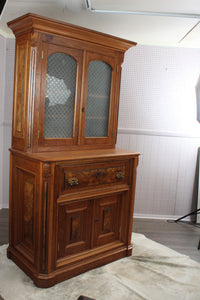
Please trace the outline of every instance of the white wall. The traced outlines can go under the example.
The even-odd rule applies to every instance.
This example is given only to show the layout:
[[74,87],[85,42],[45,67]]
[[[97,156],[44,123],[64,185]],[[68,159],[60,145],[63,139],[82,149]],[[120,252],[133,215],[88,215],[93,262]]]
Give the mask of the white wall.
[[11,135],[12,113],[13,89],[14,65],[14,55],[15,39],[6,39],[0,35],[0,64],[1,68],[0,79],[0,209],[5,208],[9,206],[9,150],[11,143]]
[[4,132],[3,128],[4,112],[4,98],[5,88],[4,90],[5,82],[5,63],[6,43],[6,39],[4,38],[0,35],[0,65],[1,69],[0,76],[0,208],[2,207],[3,203],[3,142]]
[[[200,144],[200,125],[196,120],[196,107],[195,88],[200,72],[200,49],[169,48],[138,45],[127,51],[123,65],[122,74],[119,117],[117,146],[123,148],[141,152],[138,170],[135,205],[135,215],[151,217],[179,217],[189,212],[196,206],[194,188],[197,151]],[[14,39],[5,40],[0,36],[0,64],[2,72],[0,72],[0,111],[1,117],[0,126],[0,208],[8,207],[9,201],[8,189],[9,181],[9,153],[7,149],[10,147],[11,137],[12,104],[13,86],[14,54]]]
[[118,129],[118,135],[117,146],[135,151],[139,151],[141,153],[138,171],[135,205],[135,216],[160,217],[173,218],[184,215],[196,208],[196,200],[194,188],[197,154],[198,147],[200,146],[200,125],[196,120],[196,101],[195,88],[200,72],[200,49],[192,49],[145,46],[139,45],[128,50],[123,64]]

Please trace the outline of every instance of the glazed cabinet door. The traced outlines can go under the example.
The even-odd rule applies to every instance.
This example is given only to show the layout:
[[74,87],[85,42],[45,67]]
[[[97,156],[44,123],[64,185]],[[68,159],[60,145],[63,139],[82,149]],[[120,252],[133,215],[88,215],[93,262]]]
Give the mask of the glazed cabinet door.
[[82,122],[81,143],[85,145],[102,144],[112,144],[113,139],[114,113],[115,102],[116,98],[115,95],[117,83],[116,82],[116,78],[117,66],[116,59],[110,56],[106,56],[98,54],[88,52],[86,55],[85,74],[84,79],[84,95],[82,111]]
[[82,51],[75,49],[55,45],[44,42],[43,46],[42,72],[40,114],[40,126],[38,134],[39,140],[39,147],[52,147],[50,148],[61,146],[59,147],[77,144],[78,138],[79,110],[79,101],[81,90],[82,57]]

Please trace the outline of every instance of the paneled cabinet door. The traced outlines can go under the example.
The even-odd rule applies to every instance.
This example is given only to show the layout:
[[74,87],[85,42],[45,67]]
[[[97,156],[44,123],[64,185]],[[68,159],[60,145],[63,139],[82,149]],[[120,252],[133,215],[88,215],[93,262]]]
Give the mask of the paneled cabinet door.
[[43,46],[42,75],[42,84],[40,108],[40,119],[39,142],[39,146],[53,146],[72,145],[77,144],[78,138],[78,129],[80,105],[78,99],[80,98],[81,86],[82,53],[80,50],[58,46],[52,44],[44,43]]
[[98,54],[88,52],[86,55],[86,60],[84,82],[84,95],[82,112],[82,122],[81,143],[90,145],[91,144],[110,144],[112,143],[114,120],[115,93],[116,85],[116,67],[117,69],[116,59],[110,56],[105,56]]
[[57,254],[58,259],[65,256],[72,254],[78,253],[88,249],[90,246],[91,233],[92,209],[92,201],[84,200],[84,201],[59,204],[58,211],[58,223],[57,221],[58,227],[58,256]]
[[58,204],[58,210],[57,231],[58,235],[57,240],[57,259],[70,255],[78,253],[91,248],[99,246],[119,240],[119,234],[121,214],[120,215],[121,207],[121,194],[114,194],[114,195],[102,197],[95,200],[86,200],[66,203],[66,202]]
[[119,231],[121,204],[120,206],[121,200],[121,195],[119,194],[103,197],[101,199],[97,199],[95,202],[95,206],[94,227],[94,246],[99,246],[112,242],[119,239]]

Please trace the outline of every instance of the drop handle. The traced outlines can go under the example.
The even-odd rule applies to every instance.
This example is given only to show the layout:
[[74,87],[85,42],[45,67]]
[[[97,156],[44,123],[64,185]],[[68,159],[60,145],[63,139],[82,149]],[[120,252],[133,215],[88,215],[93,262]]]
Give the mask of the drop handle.
[[72,177],[68,179],[68,184],[71,186],[75,186],[79,184],[78,178],[74,177]]
[[94,173],[94,177],[99,178],[99,177],[103,177],[105,175],[104,172],[98,171]]
[[116,178],[119,179],[123,179],[125,175],[123,171],[119,171],[117,172],[116,173]]

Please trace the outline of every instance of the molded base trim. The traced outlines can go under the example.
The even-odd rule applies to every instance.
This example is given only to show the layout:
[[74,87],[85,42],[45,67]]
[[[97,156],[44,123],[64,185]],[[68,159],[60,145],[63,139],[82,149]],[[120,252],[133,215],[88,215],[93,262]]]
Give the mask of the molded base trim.
[[22,257],[20,255],[14,248],[10,247],[8,248],[7,253],[8,258],[13,260],[33,281],[36,286],[42,288],[47,288],[52,286],[62,281],[73,277],[90,270],[104,265],[130,255],[132,251],[131,247],[128,248],[123,246],[114,250],[112,249],[106,253],[102,253],[97,257],[89,257],[83,261],[79,263],[72,264],[69,266],[66,265],[64,268],[59,268],[59,269],[48,274],[41,274],[40,272],[38,275],[34,268],[27,265],[26,260]]

